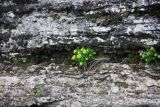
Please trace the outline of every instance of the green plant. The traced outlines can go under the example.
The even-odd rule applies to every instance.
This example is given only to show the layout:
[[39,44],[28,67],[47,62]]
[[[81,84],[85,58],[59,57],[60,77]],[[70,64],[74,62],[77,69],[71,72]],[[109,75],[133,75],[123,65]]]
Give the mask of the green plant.
[[153,47],[150,48],[146,50],[148,51],[142,52],[140,54],[141,59],[145,61],[146,63],[147,64],[152,63],[150,62],[157,60],[155,59],[160,59],[160,56]]
[[128,84],[125,82],[117,82],[119,81],[115,82],[115,85],[120,86],[118,87],[128,88]]
[[90,14],[86,14],[83,16],[87,19],[108,19],[108,16],[103,14],[103,13],[98,12],[96,13]]
[[48,94],[43,87],[45,86],[43,85],[37,85],[34,87],[35,93],[35,95],[38,97],[44,97],[48,95]]
[[26,63],[27,62],[27,58],[25,57],[20,57],[22,58],[18,58],[19,62]]
[[15,63],[26,63],[28,59],[27,58],[27,57],[22,56],[18,56],[13,58],[12,57],[12,61]]
[[36,96],[39,97],[44,97],[48,95],[47,92],[46,92],[42,90],[37,90],[36,92]]
[[85,47],[81,48],[79,50],[79,48],[74,50],[73,52],[74,54],[71,59],[75,61],[75,62],[81,66],[83,66],[87,64],[87,60],[88,61],[94,58],[94,57],[96,53],[97,52],[93,52],[95,51],[90,48],[83,48]]

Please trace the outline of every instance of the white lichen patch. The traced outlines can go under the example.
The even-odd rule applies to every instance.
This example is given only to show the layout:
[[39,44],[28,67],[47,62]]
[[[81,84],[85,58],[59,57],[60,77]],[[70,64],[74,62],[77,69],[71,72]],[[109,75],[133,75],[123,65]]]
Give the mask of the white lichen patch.
[[140,41],[146,45],[151,46],[156,45],[159,41],[158,40],[148,39],[143,39]]
[[96,26],[98,27],[91,27],[91,28],[93,31],[99,33],[97,32],[101,32],[104,33],[102,32],[106,33],[110,31],[112,29],[109,27],[102,27]]
[[7,77],[0,77],[0,85],[6,85],[6,86],[18,84],[16,83],[20,82],[20,79],[19,78],[15,76],[16,77],[5,76]]

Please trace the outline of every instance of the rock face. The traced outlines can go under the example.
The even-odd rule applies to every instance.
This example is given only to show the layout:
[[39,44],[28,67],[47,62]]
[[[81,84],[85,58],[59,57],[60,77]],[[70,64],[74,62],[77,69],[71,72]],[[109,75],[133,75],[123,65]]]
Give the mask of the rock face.
[[40,48],[44,46],[48,47],[65,45],[72,46],[76,44],[83,46],[92,46],[101,47],[112,52],[111,48],[112,49],[117,50],[123,50],[120,52],[129,51],[132,49],[137,49],[137,50],[151,46],[155,46],[159,47],[160,41],[160,25],[159,16],[160,12],[159,7],[160,9],[160,0],[95,0],[20,0],[1,0],[0,3],[0,46],[1,44],[0,52],[7,52],[14,51]]
[[154,77],[147,72],[150,71],[159,71],[160,67],[139,65],[131,65],[115,63],[104,63],[95,69],[82,73],[75,67],[65,65],[61,64],[59,65],[52,63],[48,65],[39,64],[41,65],[35,65],[29,66],[26,70],[20,69],[16,71],[7,71],[9,76],[4,75],[6,71],[1,72],[0,83],[0,105],[10,107],[19,106],[44,105],[47,107],[97,107],[104,106],[109,107],[107,106],[122,107],[138,107],[143,105],[151,107],[160,107],[160,80],[155,78],[160,76],[158,73]]
[[[96,66],[89,67],[86,72],[81,72],[78,68],[70,65],[55,63],[56,59],[62,59],[63,64],[70,54],[63,50],[67,48],[70,50],[74,47],[80,46],[81,47],[86,46],[101,49],[105,52],[110,53],[116,53],[126,55],[126,53],[133,51],[139,52],[137,51],[153,46],[157,49],[160,49],[160,0],[0,0],[0,106],[11,107],[23,106],[62,107],[108,107],[112,106],[117,107],[133,107],[139,106],[160,107],[160,67],[155,65],[153,66],[148,66],[141,64],[129,64],[98,62]],[[42,60],[49,57],[46,56],[52,54],[51,57],[56,57],[46,63],[42,63],[33,65],[32,57]],[[15,64],[26,62],[29,59],[27,69],[26,69]],[[60,48],[63,51],[57,52]],[[129,60],[133,60],[131,55]],[[1,58],[4,59],[2,64]],[[59,54],[63,52],[63,56]],[[12,57],[5,57],[9,55]],[[29,58],[26,56],[30,54]],[[25,57],[24,53],[27,54]]]

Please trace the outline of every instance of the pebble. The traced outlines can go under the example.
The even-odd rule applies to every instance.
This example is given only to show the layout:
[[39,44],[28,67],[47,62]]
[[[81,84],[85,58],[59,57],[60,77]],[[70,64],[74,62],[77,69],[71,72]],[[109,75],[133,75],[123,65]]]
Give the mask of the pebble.
[[3,65],[5,64],[0,63],[0,70],[3,70],[5,66]]
[[82,104],[80,102],[76,101],[72,103],[71,106],[72,107],[82,107]]
[[158,86],[157,82],[155,80],[148,78],[145,82],[146,86],[150,87],[151,86]]
[[119,88],[117,87],[112,87],[111,90],[111,92],[115,94],[119,92]]

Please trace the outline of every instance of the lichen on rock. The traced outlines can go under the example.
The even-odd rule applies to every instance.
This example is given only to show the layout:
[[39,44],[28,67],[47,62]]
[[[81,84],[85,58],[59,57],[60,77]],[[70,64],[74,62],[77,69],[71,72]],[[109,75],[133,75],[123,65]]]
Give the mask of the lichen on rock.
[[[160,0],[1,0],[0,3],[0,83],[0,106],[14,107],[15,106],[32,106],[81,107],[85,107],[92,106],[96,107],[103,106],[127,107],[136,106],[160,106],[160,68],[157,62],[148,66],[139,61],[139,55],[137,58],[137,54],[148,47],[154,46],[159,52],[160,46]],[[88,64],[89,68],[91,63],[96,65],[83,71],[70,62],[71,50],[78,47],[93,47],[97,52],[97,58]],[[19,57],[25,59],[25,61],[20,61],[17,63]],[[124,63],[126,62],[134,62],[134,64]],[[125,57],[126,59],[120,58]]]

